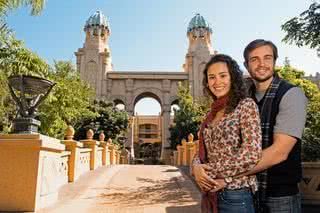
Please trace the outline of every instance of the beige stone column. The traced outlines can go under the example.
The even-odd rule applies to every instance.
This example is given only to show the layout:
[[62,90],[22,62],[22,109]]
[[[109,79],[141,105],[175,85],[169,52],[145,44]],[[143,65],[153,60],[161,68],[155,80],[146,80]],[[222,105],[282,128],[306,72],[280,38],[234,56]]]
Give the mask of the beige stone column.
[[108,148],[110,155],[110,165],[111,165],[115,164],[115,160],[114,149],[114,145],[111,143],[108,144]]
[[187,151],[187,165],[191,165],[193,158],[195,154],[195,145],[193,141],[194,137],[192,133],[191,132],[188,136]]
[[182,151],[183,149],[182,160],[182,165],[186,166],[187,164],[187,141],[184,139],[183,138],[181,143],[183,148]]
[[161,156],[161,160],[164,160],[168,165],[170,158],[170,151],[169,153],[170,144],[169,139],[170,141],[170,134],[169,130],[170,120],[170,105],[164,105],[162,109],[162,145]]
[[91,149],[90,156],[90,170],[94,170],[96,169],[98,165],[97,160],[97,148],[99,144],[100,143],[95,140],[93,140],[93,136],[94,134],[92,130],[90,128],[87,133],[87,138],[88,139],[79,141],[84,144],[82,145],[86,148],[90,148]]
[[107,150],[108,152],[107,142],[103,141],[105,140],[105,136],[103,130],[99,135],[99,146],[101,146],[103,148],[102,153],[102,164],[103,166],[107,165]]
[[177,165],[179,166],[183,165],[183,146],[179,145],[177,145],[178,157]]
[[83,146],[83,144],[74,140],[73,139],[75,131],[74,130],[72,126],[68,126],[68,127],[65,132],[65,138],[67,139],[60,142],[65,145],[67,151],[70,151],[70,156],[68,162],[68,180],[69,182],[73,182],[80,176],[78,168],[79,167],[78,164],[80,160],[80,148],[84,147]]
[[127,136],[128,142],[130,145],[130,155],[133,160],[135,156],[134,155],[134,120],[133,111],[129,111],[128,113],[130,117],[129,118],[129,122]]
[[60,171],[62,160],[61,156],[65,149],[65,145],[61,144],[59,140],[46,136],[38,134],[11,134],[7,135],[1,134],[0,137],[0,211],[8,212],[9,211],[34,211],[52,204],[57,201],[58,194],[58,190],[61,185],[61,175]]
[[173,151],[173,165],[176,166],[178,165],[178,151]]

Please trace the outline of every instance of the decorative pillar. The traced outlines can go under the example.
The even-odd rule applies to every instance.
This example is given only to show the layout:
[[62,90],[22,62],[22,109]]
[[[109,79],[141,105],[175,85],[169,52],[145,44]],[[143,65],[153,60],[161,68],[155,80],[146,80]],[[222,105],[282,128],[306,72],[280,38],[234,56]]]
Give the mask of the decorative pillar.
[[103,131],[101,131],[101,133],[99,135],[99,143],[102,148],[103,148],[102,153],[102,164],[103,166],[107,165],[107,155],[108,149],[107,142],[103,141],[105,140],[105,135]]
[[128,114],[132,116],[129,117],[129,124],[128,128],[129,128],[127,135],[128,140],[130,145],[130,155],[131,159],[134,159],[135,158],[134,151],[134,125],[135,119],[133,115],[133,112]]
[[97,141],[93,140],[93,136],[94,134],[93,130],[89,129],[87,132],[87,138],[88,139],[79,141],[82,142],[84,146],[84,147],[89,148],[91,149],[90,156],[90,170],[92,170],[96,169],[98,165],[97,158],[97,148],[99,144]]
[[115,163],[115,159],[114,150],[114,146],[111,139],[109,137],[108,142],[108,147],[110,159],[110,165],[116,164]]
[[163,160],[168,164],[170,160],[170,155],[169,151],[170,145],[169,139],[170,141],[170,134],[169,130],[170,120],[170,105],[164,105],[162,111],[162,145],[161,156],[161,160]]
[[187,141],[184,139],[182,139],[182,142],[181,142],[183,150],[182,159],[182,165],[186,166],[187,164]]
[[68,181],[70,182],[74,182],[80,175],[78,167],[78,163],[80,163],[80,148],[84,147],[83,146],[81,143],[74,140],[73,139],[75,131],[73,127],[72,126],[68,126],[65,132],[65,138],[67,139],[60,142],[65,145],[67,151],[70,151],[70,156],[68,162]]
[[183,164],[183,147],[181,145],[177,145],[178,156],[177,165],[180,166]]

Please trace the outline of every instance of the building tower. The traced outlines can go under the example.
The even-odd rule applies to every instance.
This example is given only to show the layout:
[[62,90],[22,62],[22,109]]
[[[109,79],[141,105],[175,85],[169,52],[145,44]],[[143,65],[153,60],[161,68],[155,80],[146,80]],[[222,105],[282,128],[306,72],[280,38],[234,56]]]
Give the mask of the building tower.
[[84,29],[86,36],[85,41],[83,47],[78,49],[75,53],[77,60],[77,68],[80,74],[81,79],[89,83],[91,87],[95,90],[97,98],[101,97],[103,88],[103,81],[108,71],[112,71],[112,66],[110,49],[108,43],[108,39],[110,35],[110,26],[106,18],[101,11],[97,11],[89,17],[85,24]]
[[188,51],[185,58],[185,64],[183,65],[184,71],[189,73],[189,85],[191,89],[191,93],[193,97],[200,97],[203,95],[202,88],[203,70],[206,64],[210,59],[210,57],[216,53],[212,48],[211,41],[212,29],[204,18],[200,14],[196,14],[189,23],[187,30],[187,35],[189,42],[189,46]]

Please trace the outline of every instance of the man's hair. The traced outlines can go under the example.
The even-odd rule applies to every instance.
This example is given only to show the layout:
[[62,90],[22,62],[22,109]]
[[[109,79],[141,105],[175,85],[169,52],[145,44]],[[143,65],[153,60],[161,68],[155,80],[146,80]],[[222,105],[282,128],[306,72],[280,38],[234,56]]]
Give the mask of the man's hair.
[[251,42],[245,47],[243,55],[245,60],[245,64],[248,64],[249,56],[250,52],[251,52],[255,49],[259,47],[264,46],[266,45],[271,47],[273,52],[274,60],[275,63],[278,57],[278,51],[276,45],[272,42],[267,40],[261,39],[257,39]]
[[241,100],[247,97],[246,89],[244,84],[243,73],[240,69],[240,68],[236,61],[229,56],[228,55],[220,54],[215,54],[206,65],[204,70],[203,73],[203,91],[205,95],[209,95],[210,96],[215,100],[218,98],[212,93],[208,87],[208,75],[207,77],[209,67],[214,64],[217,63],[221,62],[226,64],[231,78],[230,80],[231,82],[231,86],[229,94],[229,101],[228,105],[226,109],[226,113],[228,113],[234,110],[238,104],[240,100]]

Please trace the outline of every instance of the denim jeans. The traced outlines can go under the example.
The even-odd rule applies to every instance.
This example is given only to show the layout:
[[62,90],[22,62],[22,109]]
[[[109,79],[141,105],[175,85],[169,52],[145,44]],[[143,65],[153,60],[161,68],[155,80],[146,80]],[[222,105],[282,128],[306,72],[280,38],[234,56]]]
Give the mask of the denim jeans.
[[252,196],[251,190],[247,188],[242,188],[244,189],[238,189],[234,190],[226,189],[218,193],[218,212],[221,213],[254,213],[253,199]]
[[297,195],[278,197],[268,197],[266,202],[265,204],[267,207],[269,211],[269,213],[301,213],[301,198],[300,194],[295,194]]

